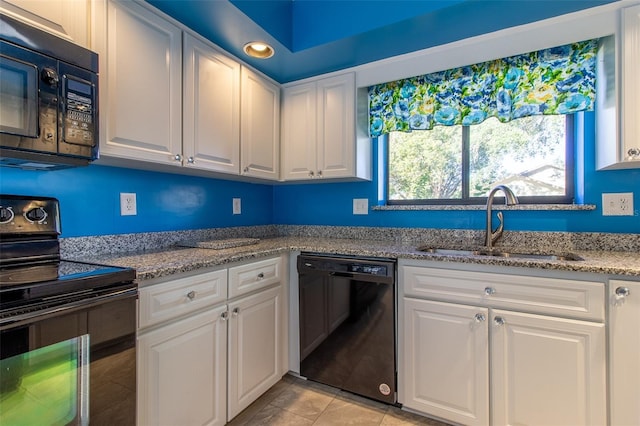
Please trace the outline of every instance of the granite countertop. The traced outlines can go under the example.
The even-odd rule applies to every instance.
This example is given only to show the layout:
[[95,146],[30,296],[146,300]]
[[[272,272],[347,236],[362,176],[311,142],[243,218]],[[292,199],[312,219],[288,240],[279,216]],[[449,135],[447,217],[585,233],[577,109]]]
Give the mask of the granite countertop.
[[[585,272],[640,277],[640,252],[590,251],[571,251],[584,259],[579,261],[511,258],[476,255],[453,255],[418,252],[416,243],[401,243],[367,240],[323,238],[309,237],[278,237],[262,239],[255,244],[218,250],[202,248],[172,247],[154,251],[136,252],[79,257],[74,259],[117,266],[136,268],[138,280],[146,280],[199,269],[241,261],[255,259],[291,251],[302,251],[332,254],[426,260],[460,263],[523,267],[551,270]],[[504,251],[522,252],[522,249],[499,248]]]

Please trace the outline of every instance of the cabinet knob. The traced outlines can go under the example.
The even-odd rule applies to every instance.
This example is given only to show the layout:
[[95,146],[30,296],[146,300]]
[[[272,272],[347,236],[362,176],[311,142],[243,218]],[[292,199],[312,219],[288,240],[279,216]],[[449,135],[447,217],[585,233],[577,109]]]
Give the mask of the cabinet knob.
[[232,314],[234,316],[238,316],[240,312],[240,308],[238,307],[237,307],[233,309]]
[[181,161],[182,159],[182,158],[181,154],[175,154],[174,159],[176,161]]
[[631,160],[640,159],[640,148],[630,148],[627,153],[628,155],[628,160]]
[[189,291],[186,296],[187,296],[188,299],[193,300],[194,300],[196,296],[196,292],[192,290],[193,291]]
[[484,294],[487,296],[488,296],[492,295],[496,293],[496,290],[494,288],[490,287],[486,287],[484,290]]
[[188,157],[187,161],[189,164],[193,164],[195,163],[195,159],[194,158],[190,156],[191,157]]
[[228,318],[228,311],[223,311],[225,312],[222,312],[220,316],[221,320],[222,321],[226,321]]
[[501,326],[505,324],[506,322],[504,318],[500,316],[498,316],[494,318],[494,323],[499,326]]
[[323,174],[321,170],[320,169],[317,173],[317,176],[321,178],[323,177]]
[[264,274],[265,273],[261,272],[257,275],[257,280],[261,280],[264,279]]
[[629,288],[625,287],[617,287],[615,291],[615,295],[619,298],[624,298],[629,296],[630,295],[630,291]]
[[312,178],[314,177],[314,173],[313,171],[309,171],[308,176]]
[[243,173],[248,173],[249,171],[249,167],[245,167],[243,170]]
[[475,322],[480,323],[485,321],[486,319],[485,315],[481,313],[477,313],[474,317]]

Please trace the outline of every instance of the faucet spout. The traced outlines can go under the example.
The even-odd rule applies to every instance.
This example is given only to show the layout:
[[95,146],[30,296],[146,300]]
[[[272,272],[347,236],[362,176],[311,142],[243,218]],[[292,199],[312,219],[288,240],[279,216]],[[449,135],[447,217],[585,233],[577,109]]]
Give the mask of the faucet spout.
[[502,191],[505,196],[505,205],[513,205],[518,204],[518,199],[511,189],[504,185],[498,185],[492,189],[488,196],[486,208],[486,225],[485,246],[488,251],[492,250],[494,244],[502,235],[504,227],[504,220],[502,211],[497,213],[497,217],[499,221],[499,225],[495,232],[493,231],[492,220],[492,208],[495,196],[498,191]]

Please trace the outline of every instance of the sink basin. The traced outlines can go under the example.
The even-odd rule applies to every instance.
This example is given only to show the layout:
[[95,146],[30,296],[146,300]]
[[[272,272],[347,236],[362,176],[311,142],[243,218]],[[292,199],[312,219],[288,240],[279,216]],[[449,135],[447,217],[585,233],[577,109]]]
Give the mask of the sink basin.
[[575,254],[571,253],[557,254],[545,254],[523,253],[499,252],[483,252],[485,253],[479,252],[476,254],[494,256],[498,257],[519,258],[523,259],[544,260],[576,261],[580,261],[584,260],[579,256]]
[[508,258],[540,260],[578,261],[584,260],[579,256],[572,253],[554,254],[524,253],[501,251],[492,251],[473,249],[454,249],[425,246],[421,246],[416,249],[422,252],[436,254],[455,256],[470,256],[474,255],[481,256],[490,256]]
[[476,250],[455,249],[437,248],[426,246],[422,246],[417,248],[417,250],[422,252],[435,254],[464,256],[475,255],[480,254],[480,252]]

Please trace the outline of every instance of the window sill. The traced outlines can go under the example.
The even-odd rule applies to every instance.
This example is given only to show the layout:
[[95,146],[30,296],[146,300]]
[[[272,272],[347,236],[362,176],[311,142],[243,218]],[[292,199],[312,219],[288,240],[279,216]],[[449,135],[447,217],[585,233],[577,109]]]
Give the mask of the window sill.
[[[590,204],[576,205],[578,204],[520,204],[512,206],[508,206],[503,204],[494,204],[492,210],[513,210],[536,211],[592,211],[596,209],[596,205]],[[479,210],[486,210],[486,205],[383,205],[379,206],[373,206],[370,210],[377,211],[400,211],[445,210],[449,211],[458,210],[468,211]]]

